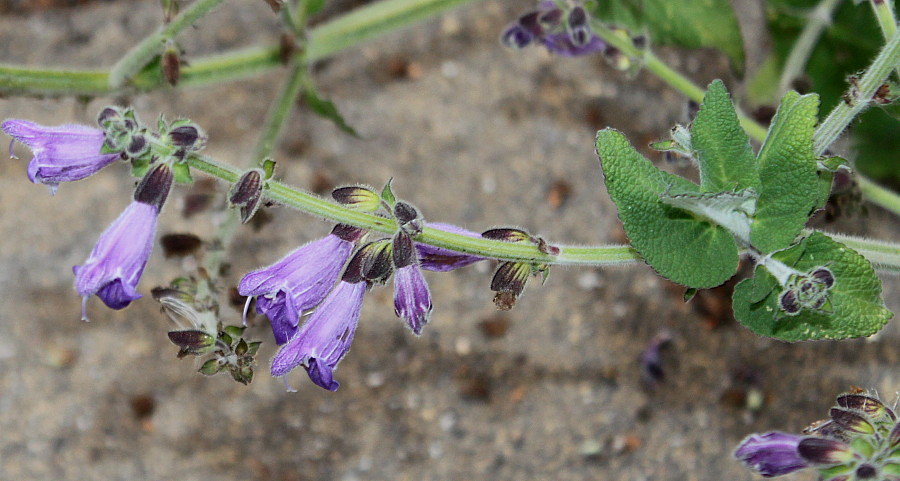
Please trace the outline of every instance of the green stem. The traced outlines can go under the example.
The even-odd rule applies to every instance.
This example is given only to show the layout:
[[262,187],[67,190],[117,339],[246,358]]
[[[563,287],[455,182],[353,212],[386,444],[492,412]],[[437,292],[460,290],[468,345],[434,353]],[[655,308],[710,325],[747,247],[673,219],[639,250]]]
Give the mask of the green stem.
[[900,196],[891,190],[878,185],[864,176],[857,174],[855,176],[857,184],[867,200],[897,215],[900,215]]
[[[312,63],[413,22],[425,19],[464,4],[479,0],[387,0],[362,7],[310,30],[306,52],[306,62]],[[105,70],[72,70],[36,69],[12,65],[0,65],[0,95],[19,96],[60,97],[113,95],[146,92],[167,86],[159,72],[145,69],[133,74],[127,83],[119,87],[112,87],[110,73]],[[217,55],[192,59],[189,66],[182,66],[179,87],[196,87],[242,79],[283,67],[277,47],[255,47],[230,51]]]
[[[555,256],[544,254],[534,245],[515,244],[492,240],[463,236],[425,227],[420,235],[415,237],[416,241],[456,251],[495,259],[542,263],[576,265],[614,265],[640,262],[640,258],[635,250],[626,246],[560,246],[560,254]],[[396,232],[397,226],[393,220],[355,211],[276,181],[269,181],[265,194],[268,199],[305,212],[311,215],[373,231],[390,236]],[[190,156],[187,161],[189,166],[228,183],[234,183],[242,173],[239,169],[204,156]]]
[[886,242],[878,241],[840,234],[827,233],[827,235],[855,250],[868,259],[873,265],[873,267],[881,271],[896,274],[900,274],[900,245]]
[[841,0],[822,0],[812,11],[804,28],[794,44],[783,68],[777,90],[779,96],[787,92],[793,81],[801,75],[812,52],[823,30],[831,24],[833,12]]
[[847,101],[839,102],[824,121],[817,128],[813,137],[813,150],[815,155],[820,156],[830,146],[862,110],[869,106],[876,91],[887,79],[900,62],[900,34],[895,32],[865,73],[851,89]]
[[304,84],[304,80],[307,75],[307,66],[300,58],[296,58],[292,63],[279,93],[270,107],[253,155],[254,166],[260,166],[265,159],[270,156],[276,144],[277,139],[283,128],[285,120],[294,107]]
[[118,88],[123,86],[128,79],[141,70],[157,56],[165,46],[166,42],[170,40],[182,30],[191,25],[221,3],[224,0],[197,0],[174,18],[168,24],[164,24],[157,32],[145,38],[126,53],[112,68],[109,75],[108,81],[110,88]]
[[881,28],[885,40],[889,39],[894,36],[897,30],[897,21],[893,7],[893,3],[889,0],[870,0],[870,4],[872,7]]
[[[626,55],[640,59],[642,66],[688,98],[698,103],[702,102],[705,92],[689,79],[667,65],[648,49],[639,49],[635,47],[630,37],[621,35],[595,20],[590,26],[597,36]],[[750,137],[761,142],[765,139],[767,129],[742,112],[737,108],[738,119],[741,125]]]

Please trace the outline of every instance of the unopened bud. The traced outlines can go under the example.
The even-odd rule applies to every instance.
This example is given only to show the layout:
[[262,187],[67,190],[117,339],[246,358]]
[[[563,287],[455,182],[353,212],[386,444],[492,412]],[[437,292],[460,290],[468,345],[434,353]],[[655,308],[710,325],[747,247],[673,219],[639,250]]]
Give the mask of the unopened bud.
[[164,79],[172,86],[176,86],[180,77],[180,69],[181,63],[178,50],[173,46],[168,46],[163,53],[161,60],[161,67]]
[[515,228],[494,228],[483,232],[482,237],[487,239],[498,240],[513,243],[532,242],[532,238],[530,234],[523,230]]
[[498,293],[494,298],[494,302],[498,309],[505,310],[511,309],[519,295],[523,292],[529,276],[532,271],[531,265],[527,263],[522,263],[507,261],[501,263],[498,267],[492,279],[490,289]]
[[827,288],[831,288],[834,284],[834,277],[830,270],[824,267],[814,270],[810,275],[811,279],[818,283],[823,284]]
[[176,127],[168,132],[168,136],[172,144],[178,147],[190,150],[199,150],[198,143],[205,143],[205,138],[196,126],[188,124]]
[[201,355],[210,351],[213,347],[215,343],[215,338],[203,331],[199,330],[183,330],[181,331],[172,331],[168,332],[169,339],[180,348],[178,355],[179,358],[189,355]]
[[255,169],[244,173],[232,187],[229,196],[229,203],[233,206],[240,208],[241,219],[242,223],[246,223],[253,215],[259,207],[264,185],[262,181],[262,171]]
[[360,248],[354,257],[360,258],[360,275],[366,280],[375,283],[382,284],[389,278],[393,270],[392,247],[392,242],[387,239],[381,239],[369,243]]
[[357,242],[366,232],[365,230],[344,224],[338,224],[332,229],[331,234],[336,236],[341,239],[348,242]]
[[372,189],[362,186],[348,186],[334,189],[332,192],[332,197],[341,204],[351,209],[363,212],[376,212],[381,206],[381,198]]
[[416,208],[410,204],[404,201],[397,201],[394,206],[393,211],[394,216],[398,223],[401,229],[411,235],[416,235],[420,233],[422,229],[422,221]]
[[143,135],[132,135],[129,143],[125,150],[125,152],[129,158],[136,158],[147,152],[150,146],[146,139]]
[[801,309],[801,306],[794,291],[790,289],[783,291],[779,297],[779,306],[783,312],[789,315],[798,315]]
[[147,172],[141,180],[136,189],[134,195],[134,200],[146,204],[156,207],[157,211],[160,211],[167,198],[173,182],[173,176],[172,169],[166,163],[159,163]]
[[97,121],[99,126],[106,129],[111,123],[121,121],[122,115],[119,109],[115,107],[105,107],[98,115]]
[[572,42],[577,48],[585,45],[590,41],[591,33],[588,23],[588,18],[585,9],[581,6],[575,6],[569,13],[567,20],[567,25],[569,32],[569,36]]
[[392,243],[393,266],[397,269],[399,269],[410,265],[416,262],[416,251],[411,237],[405,231],[398,231],[393,238]]

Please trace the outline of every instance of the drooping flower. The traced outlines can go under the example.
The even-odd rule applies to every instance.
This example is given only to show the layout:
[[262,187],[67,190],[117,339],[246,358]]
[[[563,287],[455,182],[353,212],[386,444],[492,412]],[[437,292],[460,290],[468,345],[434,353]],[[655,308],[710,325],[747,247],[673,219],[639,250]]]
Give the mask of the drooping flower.
[[343,225],[337,225],[329,235],[300,247],[296,249],[272,265],[246,274],[241,280],[238,287],[239,293],[244,296],[257,296],[256,303],[257,312],[265,314],[270,321],[277,344],[284,344],[296,333],[301,313],[321,303],[332,289],[353,248],[355,241],[361,237],[363,231]]
[[[461,253],[447,249],[424,244],[415,243],[420,268],[427,270],[441,272],[449,271],[466,266],[485,259],[478,256]],[[427,223],[426,226],[432,228],[451,233],[476,238],[481,236],[479,234],[451,224],[439,223]]]
[[95,294],[111,309],[122,309],[141,296],[135,289],[151,252],[157,217],[172,184],[172,172],[168,166],[161,164],[147,173],[135,191],[134,200],[102,234],[84,264],[72,267],[75,277],[75,289],[82,298],[82,319],[87,320],[86,305],[88,298]]
[[30,121],[11,119],[0,124],[0,129],[28,147],[34,155],[29,164],[27,174],[31,182],[47,185],[52,195],[60,182],[80,180],[91,175],[120,158],[120,153],[102,154],[101,149],[104,143],[105,137],[102,130],[81,125],[66,125],[55,127],[42,126]]
[[341,280],[332,291],[310,316],[299,331],[279,350],[273,359],[271,367],[271,376],[283,376],[296,367],[303,366],[314,383],[327,390],[334,391],[339,387],[339,383],[333,379],[333,371],[349,349],[357,326],[363,298],[366,288],[366,283],[362,278]]
[[763,434],[753,434],[744,439],[735,451],[734,456],[751,469],[766,477],[780,476],[807,467],[807,464],[798,452],[798,445],[805,437],[779,432],[770,432]]
[[424,325],[428,322],[432,309],[432,304],[430,292],[418,264],[413,243],[409,235],[402,231],[395,234],[392,251],[395,270],[394,279],[394,306],[395,314],[406,322],[414,334],[420,335]]

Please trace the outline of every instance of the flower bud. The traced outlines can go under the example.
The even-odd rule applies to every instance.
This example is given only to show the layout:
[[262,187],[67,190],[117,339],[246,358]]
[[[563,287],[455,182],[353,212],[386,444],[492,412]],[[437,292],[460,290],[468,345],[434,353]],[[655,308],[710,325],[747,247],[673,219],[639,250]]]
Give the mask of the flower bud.
[[494,302],[497,308],[503,310],[508,310],[513,307],[518,297],[523,291],[529,276],[532,271],[531,264],[507,261],[501,263],[498,267],[492,279],[490,289],[497,293],[494,298]]
[[572,44],[576,47],[581,47],[587,44],[591,38],[591,32],[588,23],[588,17],[585,9],[581,6],[575,6],[569,13],[567,20],[567,26]]
[[97,122],[100,127],[106,129],[110,123],[122,121],[122,115],[120,110],[116,107],[105,107],[98,115]]
[[844,464],[850,462],[855,457],[855,453],[847,444],[837,440],[822,438],[805,438],[800,441],[797,447],[797,451],[801,458],[810,463],[825,465],[829,465]]
[[795,315],[799,314],[801,307],[793,290],[789,289],[782,292],[779,298],[779,306],[783,312],[789,315]]
[[383,284],[390,276],[393,270],[392,247],[392,242],[387,239],[381,239],[369,243],[360,248],[356,253],[350,264],[359,263],[358,270],[358,275],[369,282]]
[[240,208],[241,219],[242,223],[246,223],[253,215],[259,207],[264,185],[262,181],[262,172],[257,169],[252,169],[244,173],[232,187],[229,196],[229,203],[233,206]]
[[872,435],[875,431],[874,426],[862,416],[858,414],[848,410],[840,408],[832,408],[830,411],[830,416],[834,422],[846,431],[861,434]]
[[402,230],[410,235],[416,235],[422,232],[422,221],[416,208],[410,204],[404,201],[397,201],[394,206],[393,210],[393,214],[399,225]]
[[331,234],[347,242],[357,242],[366,232],[365,230],[344,224],[338,224],[332,229]]
[[483,238],[513,243],[531,242],[533,240],[530,234],[523,230],[514,228],[494,228],[483,232],[481,235]]
[[147,172],[141,180],[136,189],[134,195],[134,200],[138,202],[156,207],[157,212],[160,211],[167,198],[173,182],[173,176],[172,169],[166,163],[159,163]]
[[367,187],[361,186],[348,186],[336,188],[332,192],[332,197],[341,204],[351,209],[363,212],[376,212],[381,206],[381,198],[374,191]]
[[827,288],[831,288],[834,283],[834,277],[830,270],[826,268],[822,267],[815,270],[810,274],[811,279],[823,285]]
[[161,69],[165,80],[172,86],[176,86],[180,77],[180,69],[181,63],[178,50],[172,45],[168,45],[165,50],[161,58]]
[[125,149],[125,154],[130,158],[137,158],[149,150],[150,146],[145,136],[144,135],[136,134],[131,137],[127,147]]
[[178,147],[188,150],[199,150],[205,142],[205,138],[197,127],[193,125],[188,124],[174,128],[168,132],[168,136],[172,144]]
[[394,235],[392,242],[392,248],[393,264],[396,269],[399,269],[410,265],[416,262],[416,251],[411,237],[405,232],[399,231]]
[[211,351],[215,343],[215,338],[203,331],[199,330],[183,330],[181,331],[172,331],[168,332],[168,336],[171,341],[180,348],[178,355],[179,358],[189,355],[201,355]]

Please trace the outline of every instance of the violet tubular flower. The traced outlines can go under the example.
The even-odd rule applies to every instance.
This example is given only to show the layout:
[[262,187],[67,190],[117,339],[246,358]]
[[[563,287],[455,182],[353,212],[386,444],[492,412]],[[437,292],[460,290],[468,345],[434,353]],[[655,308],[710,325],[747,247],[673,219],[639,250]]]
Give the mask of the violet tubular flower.
[[[417,244],[415,246],[420,267],[426,270],[440,272],[445,272],[463,267],[485,259],[482,257],[461,253],[447,249],[424,244]],[[482,237],[479,233],[473,232],[451,224],[439,223],[428,223],[426,226],[432,228],[446,232],[475,238]]]
[[0,129],[29,148],[34,154],[28,166],[27,174],[30,182],[47,185],[52,195],[60,182],[76,181],[88,177],[121,157],[120,153],[102,154],[101,149],[106,138],[103,130],[75,124],[52,127],[43,126],[29,121],[10,119],[0,124]]
[[807,467],[806,461],[800,455],[797,448],[804,437],[780,432],[769,432],[761,435],[755,434],[751,435],[744,439],[735,451],[734,456],[751,469],[766,477],[773,477],[785,474]]
[[282,345],[296,334],[301,313],[321,303],[332,289],[353,248],[354,244],[361,236],[364,231],[343,225],[337,225],[330,234],[296,249],[277,262],[267,267],[250,272],[243,277],[237,287],[241,296],[257,296],[256,307],[258,313],[265,314],[270,321],[276,343]]
[[342,279],[298,331],[276,354],[271,363],[271,374],[276,377],[285,375],[297,366],[303,366],[314,383],[327,390],[334,391],[339,387],[339,383],[333,379],[333,371],[349,349],[359,318],[363,298],[367,284],[363,279]]
[[82,298],[82,319],[87,321],[86,304],[89,297],[96,294],[111,309],[122,309],[141,296],[135,289],[151,253],[157,217],[170,189],[173,179],[171,169],[165,165],[160,165],[146,174],[136,189],[133,201],[102,234],[84,264],[72,267],[75,277],[75,289]]
[[574,57],[603,51],[607,49],[607,44],[601,39],[595,35],[591,34],[582,44],[577,45],[573,42],[572,37],[568,32],[557,32],[559,33],[549,34],[544,36],[540,39],[545,48],[552,53],[564,57]]
[[397,316],[405,321],[415,335],[420,335],[422,330],[429,319],[432,309],[432,302],[429,288],[419,267],[411,238],[405,232],[398,232],[394,239],[392,252],[395,270],[394,279],[394,309]]

